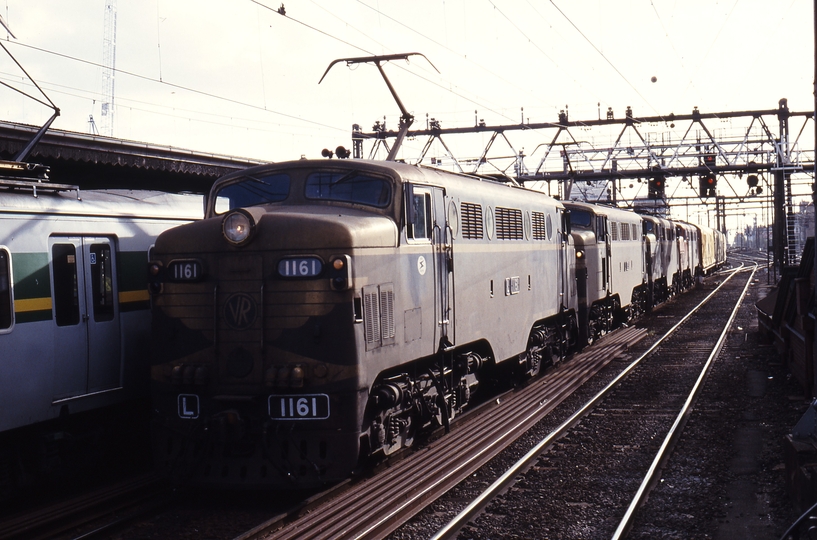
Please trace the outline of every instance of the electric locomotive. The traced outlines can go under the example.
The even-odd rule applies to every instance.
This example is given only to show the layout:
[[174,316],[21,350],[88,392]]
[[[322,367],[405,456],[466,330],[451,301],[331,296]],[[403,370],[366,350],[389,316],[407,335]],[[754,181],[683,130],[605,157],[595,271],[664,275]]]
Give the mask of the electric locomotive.
[[241,487],[310,488],[347,478],[363,456],[387,455],[412,444],[419,429],[431,425],[445,426],[472,402],[481,385],[501,374],[526,377],[561,359],[576,342],[578,321],[574,249],[564,205],[548,196],[492,180],[393,162],[303,160],[250,168],[218,179],[208,196],[205,220],[166,231],[157,240],[150,266],[153,313],[152,396],[155,411],[153,445],[157,466],[185,483]]
[[674,223],[667,219],[647,215],[643,216],[646,262],[646,266],[652,306],[663,302],[681,291],[681,284],[679,264],[679,247],[676,237],[676,229]]
[[576,279],[579,292],[580,343],[585,344],[591,343],[628,320],[638,317],[651,307],[645,258],[642,217],[632,212],[610,207],[572,201],[563,203],[570,212],[572,233],[577,257]]

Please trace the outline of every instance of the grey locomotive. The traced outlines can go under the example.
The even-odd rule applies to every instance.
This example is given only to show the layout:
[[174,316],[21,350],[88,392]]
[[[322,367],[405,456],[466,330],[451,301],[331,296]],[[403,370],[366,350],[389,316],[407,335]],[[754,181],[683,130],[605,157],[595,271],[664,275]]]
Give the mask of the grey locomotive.
[[253,168],[219,179],[210,192],[205,220],[168,231],[157,240],[151,265],[154,315],[152,382],[155,418],[154,453],[161,468],[175,472],[188,482],[238,486],[311,487],[348,477],[361,455],[388,454],[411,445],[419,429],[430,424],[444,426],[471,403],[480,384],[502,372],[524,378],[563,358],[576,341],[578,323],[574,252],[565,206],[548,196],[491,180],[391,162],[303,160]]

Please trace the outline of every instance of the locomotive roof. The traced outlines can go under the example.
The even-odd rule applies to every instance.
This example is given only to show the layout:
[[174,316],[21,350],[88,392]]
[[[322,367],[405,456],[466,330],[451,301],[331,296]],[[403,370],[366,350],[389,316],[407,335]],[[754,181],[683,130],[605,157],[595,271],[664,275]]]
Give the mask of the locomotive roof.
[[642,216],[631,211],[611,206],[601,205],[578,201],[564,201],[566,208],[575,207],[583,208],[592,212],[610,216],[615,215],[621,217],[627,216],[631,219],[634,218],[641,219]]
[[530,190],[519,185],[503,175],[479,175],[455,172],[422,165],[412,165],[401,162],[391,161],[361,160],[331,159],[313,160],[297,160],[260,165],[232,172],[218,179],[213,186],[211,193],[216,191],[221,184],[238,178],[273,170],[311,168],[355,170],[378,173],[391,172],[391,176],[397,181],[424,184],[434,184],[444,182],[462,182],[464,186],[471,182],[477,182],[484,186],[495,186],[499,188],[517,189],[527,194],[535,193],[539,196],[550,199],[555,205],[562,206],[560,201],[540,191]]

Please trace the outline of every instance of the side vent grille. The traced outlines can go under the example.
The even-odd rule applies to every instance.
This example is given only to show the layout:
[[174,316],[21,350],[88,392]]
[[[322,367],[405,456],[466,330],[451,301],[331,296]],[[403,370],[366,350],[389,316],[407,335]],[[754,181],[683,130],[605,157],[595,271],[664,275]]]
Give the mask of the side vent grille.
[[496,207],[496,223],[497,239],[504,240],[520,240],[524,239],[522,212],[518,209],[515,209]]
[[369,347],[376,343],[379,347],[380,335],[380,323],[377,286],[364,288],[363,298],[364,302],[364,328],[365,338],[367,346],[367,350],[375,347]]
[[394,286],[391,282],[383,284],[364,287],[363,292],[364,326],[364,332],[366,344],[366,350],[371,350],[394,343],[395,339],[394,306]]
[[392,284],[384,284],[380,286],[380,300],[381,330],[381,335],[384,345],[389,340],[393,340],[395,336],[394,311],[394,293]]
[[547,238],[546,233],[545,222],[545,218],[544,213],[540,212],[532,212],[532,234],[534,240],[544,240]]
[[473,203],[461,202],[462,226],[462,230],[463,238],[468,239],[483,239],[483,221],[481,205]]

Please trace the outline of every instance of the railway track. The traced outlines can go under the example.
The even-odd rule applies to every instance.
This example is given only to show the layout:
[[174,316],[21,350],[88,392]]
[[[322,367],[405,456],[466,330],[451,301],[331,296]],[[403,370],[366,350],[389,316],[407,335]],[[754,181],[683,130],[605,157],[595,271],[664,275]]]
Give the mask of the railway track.
[[[522,537],[562,537],[623,538],[631,526],[637,510],[657,480],[657,475],[685,423],[696,394],[712,360],[717,356],[734,313],[754,272],[744,272],[721,284],[716,301],[708,301],[672,328],[591,400],[542,440],[432,537],[438,539],[455,537],[460,529],[467,527],[469,538],[491,538],[505,536],[510,531]],[[530,512],[530,500],[535,500],[540,520],[496,515],[513,513],[510,509]]]
[[63,538],[91,538],[100,537],[112,527],[160,507],[167,507],[172,500],[172,496],[166,484],[162,483],[154,474],[141,475],[85,493],[72,496],[62,500],[0,519],[0,538],[8,540],[16,539],[29,540]]
[[646,334],[646,330],[631,328],[614,333],[585,353],[577,356],[525,387],[504,395],[483,406],[483,410],[465,417],[452,425],[451,433],[432,442],[374,476],[354,483],[341,493],[299,517],[279,516],[236,538],[243,540],[262,538],[290,539],[359,538],[382,538],[484,464],[552,410],[556,405],[610,361],[623,354]]
[[[355,479],[289,508],[279,501],[265,504],[272,519],[254,517],[256,526],[235,526],[227,532],[211,537],[240,539],[263,538],[383,538],[391,534],[395,538],[427,538],[440,527],[421,523],[422,534],[402,533],[400,527],[447,492],[472,499],[475,495],[454,487],[479,470],[492,467],[492,458],[514,443],[530,448],[535,442],[519,442],[519,438],[530,439],[525,433],[570,397],[575,390],[594,378],[600,370],[617,369],[636,348],[644,348],[640,342],[654,341],[656,336],[644,339],[649,334],[663,334],[677,319],[658,311],[643,322],[656,330],[648,330],[638,325],[615,332],[528,385],[498,397],[468,415],[455,419],[450,434],[438,438],[401,459],[387,462],[368,477]],[[583,419],[576,434],[561,439],[554,459],[575,454],[595,439],[595,428],[589,428]],[[627,391],[620,393],[624,402],[594,411],[589,418],[602,419],[602,424],[615,417],[633,418],[634,407],[628,404],[632,396]],[[137,528],[126,528],[116,537],[126,539],[149,536],[143,523]],[[144,521],[160,535],[167,532],[161,520],[148,516]],[[627,453],[638,443],[613,445],[617,453]],[[175,512],[175,520],[196,523],[198,513],[184,519],[184,513]],[[638,376],[627,377],[638,385],[657,387]],[[562,468],[555,460],[546,466],[534,465],[533,470]],[[660,416],[670,417],[669,408],[653,407]],[[482,530],[479,516],[469,532]],[[488,474],[497,479],[504,471],[492,469]],[[659,346],[662,352],[678,347],[664,344]],[[685,294],[674,303],[688,302]],[[229,521],[228,517],[214,516],[214,520]],[[551,492],[549,499],[559,499],[559,495]],[[676,395],[677,391],[663,391],[667,395]],[[685,363],[669,361],[666,366]],[[56,537],[55,533],[39,537]],[[156,507],[155,514],[165,509]],[[7,537],[0,528],[0,537]],[[218,514],[211,509],[203,511]],[[110,519],[113,524],[119,517]]]

